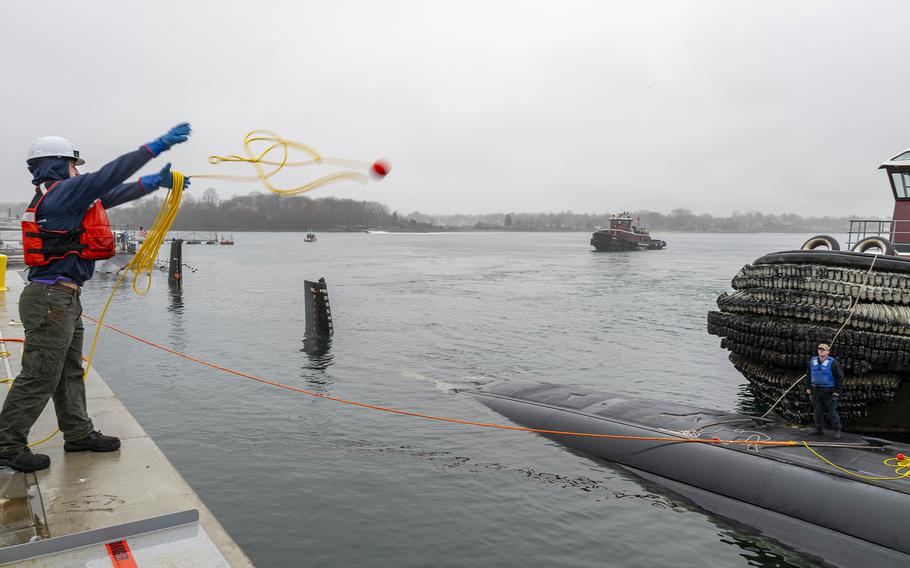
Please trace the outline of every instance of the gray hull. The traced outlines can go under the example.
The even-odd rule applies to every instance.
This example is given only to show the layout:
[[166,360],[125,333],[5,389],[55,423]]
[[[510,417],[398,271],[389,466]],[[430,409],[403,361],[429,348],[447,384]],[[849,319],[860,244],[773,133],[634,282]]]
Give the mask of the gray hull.
[[[664,486],[712,512],[750,526],[769,537],[835,566],[894,566],[910,564],[910,534],[902,520],[910,510],[910,477],[891,481],[869,481],[845,474],[825,463],[802,445],[786,447],[723,445],[666,441],[626,440],[547,434],[551,438],[593,457],[612,461],[651,481]],[[488,392],[475,393],[484,404],[523,426],[538,429],[643,437],[745,439],[809,440],[809,444],[831,462],[871,477],[895,477],[895,468],[884,465],[882,460],[910,451],[881,440],[847,435],[839,447],[830,439],[811,440],[802,429],[755,423],[742,415],[655,401],[649,401],[552,385],[501,385]]]

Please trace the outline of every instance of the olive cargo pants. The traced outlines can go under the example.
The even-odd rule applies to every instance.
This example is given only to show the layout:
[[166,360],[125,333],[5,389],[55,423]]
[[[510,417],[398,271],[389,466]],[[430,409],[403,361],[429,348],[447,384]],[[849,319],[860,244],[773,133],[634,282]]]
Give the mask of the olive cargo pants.
[[93,423],[87,415],[83,367],[81,359],[84,330],[81,320],[82,308],[78,295],[36,283],[29,283],[22,292],[19,303],[19,311],[25,334],[25,340],[21,371],[8,393],[0,413],[0,454],[18,454],[26,448],[28,433],[52,396],[59,426],[67,442],[82,439],[93,431]]

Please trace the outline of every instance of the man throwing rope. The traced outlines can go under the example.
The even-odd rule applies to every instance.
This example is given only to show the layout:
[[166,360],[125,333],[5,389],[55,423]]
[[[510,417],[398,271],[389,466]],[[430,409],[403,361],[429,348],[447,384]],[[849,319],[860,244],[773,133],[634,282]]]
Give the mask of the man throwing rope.
[[123,183],[150,160],[174,145],[186,141],[191,131],[189,124],[183,123],[145,145],[112,161],[96,172],[80,175],[76,167],[85,163],[73,144],[61,137],[42,137],[32,143],[27,162],[36,193],[22,219],[24,257],[29,268],[27,285],[20,296],[19,311],[25,334],[22,368],[0,410],[0,465],[27,472],[48,468],[51,460],[45,455],[32,453],[27,444],[28,433],[52,397],[59,428],[63,432],[65,452],[91,451],[108,452],[120,449],[120,439],[97,431],[87,413],[82,361],[83,329],[80,296],[82,284],[93,276],[95,261],[113,257],[116,249],[105,210],[139,198],[163,187],[172,187],[173,179],[169,163],[157,173],[141,177],[135,182]]
[[823,435],[824,417],[826,412],[834,430],[833,438],[841,439],[841,422],[837,409],[838,400],[844,380],[844,373],[842,367],[834,358],[829,356],[830,345],[823,343],[818,345],[817,356],[811,358],[807,375],[809,383],[805,391],[810,397],[814,412],[815,429],[814,434]]

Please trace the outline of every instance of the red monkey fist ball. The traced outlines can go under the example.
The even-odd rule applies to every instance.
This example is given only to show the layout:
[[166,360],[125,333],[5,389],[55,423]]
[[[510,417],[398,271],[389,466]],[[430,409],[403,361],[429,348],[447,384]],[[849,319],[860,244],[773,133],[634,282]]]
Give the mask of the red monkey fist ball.
[[377,160],[372,164],[371,168],[371,172],[376,176],[381,178],[386,176],[390,172],[391,168],[388,162],[381,160]]

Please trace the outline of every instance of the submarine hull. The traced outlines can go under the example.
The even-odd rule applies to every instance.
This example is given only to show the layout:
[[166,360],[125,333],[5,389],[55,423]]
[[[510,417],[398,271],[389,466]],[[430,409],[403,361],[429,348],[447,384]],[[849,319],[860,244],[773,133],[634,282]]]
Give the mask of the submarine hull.
[[[667,440],[614,439],[557,434],[544,435],[595,458],[606,459],[687,498],[707,510],[752,527],[764,535],[836,566],[883,566],[910,562],[910,535],[899,521],[910,507],[910,477],[889,481],[871,481],[849,476],[832,467],[802,446],[753,446],[685,442],[691,438],[731,440],[805,440],[806,432],[785,426],[753,424],[751,417],[684,405],[636,399],[608,393],[589,392],[556,385],[502,385],[476,395],[483,404],[523,426],[538,429],[636,437],[671,438]],[[896,472],[882,461],[904,450],[879,439],[848,436],[839,444],[824,439],[809,442],[830,461],[872,477],[894,477]]]

